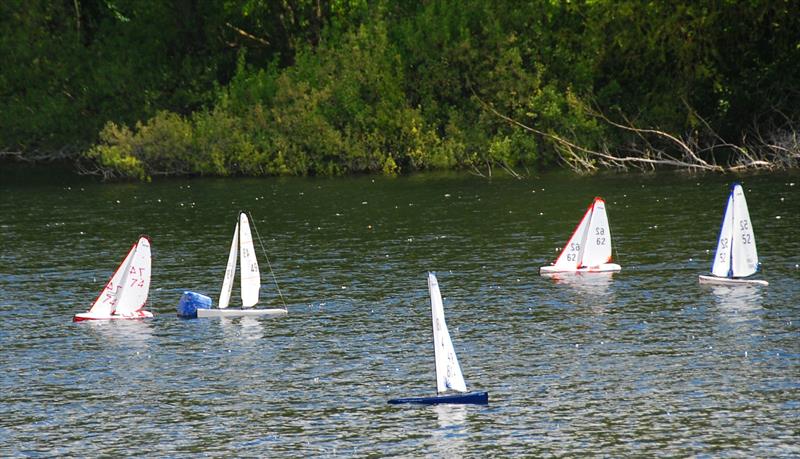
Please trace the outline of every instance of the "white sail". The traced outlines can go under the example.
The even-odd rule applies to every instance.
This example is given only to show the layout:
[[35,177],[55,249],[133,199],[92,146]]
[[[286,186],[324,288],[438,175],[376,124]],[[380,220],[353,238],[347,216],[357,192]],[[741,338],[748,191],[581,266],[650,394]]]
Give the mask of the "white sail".
[[733,233],[733,214],[734,210],[733,199],[733,192],[731,192],[727,204],[726,209],[718,237],[718,243],[711,271],[713,275],[720,277],[729,277],[731,270],[732,241]]
[[732,277],[745,277],[754,274],[758,268],[758,259],[754,234],[748,211],[747,205],[741,185],[735,184],[732,191],[733,207],[732,225],[733,229],[731,267]]
[[592,213],[593,206],[591,204],[586,212],[554,264],[555,267],[561,269],[574,269],[580,267],[583,256],[584,248],[584,244],[589,223]]
[[428,280],[432,314],[432,320],[437,382],[437,391],[440,393],[450,390],[461,392],[467,392],[466,385],[455,353],[445,320],[441,295],[437,279],[433,273],[429,273]]
[[145,237],[141,237],[138,242],[128,265],[121,280],[121,289],[118,295],[115,313],[124,316],[140,310],[144,307],[148,297],[151,275],[151,249],[149,240]]
[[122,287],[122,280],[130,264],[137,246],[138,242],[132,245],[132,246],[124,259],[107,283],[88,312],[99,315],[109,315],[113,313],[118,303],[118,299],[120,295]]
[[260,283],[260,274],[255,252],[248,218],[245,213],[240,213],[240,255],[241,277],[241,286],[242,306],[246,308],[254,306],[258,301],[259,297]]
[[611,235],[604,200],[598,197],[593,203],[590,221],[586,229],[586,236],[583,242],[583,252],[581,262],[581,266],[593,267],[609,262],[612,254],[611,247]]
[[236,268],[237,258],[237,251],[239,239],[239,222],[237,221],[232,241],[222,287],[219,298],[218,305],[219,309],[224,309],[228,307]]

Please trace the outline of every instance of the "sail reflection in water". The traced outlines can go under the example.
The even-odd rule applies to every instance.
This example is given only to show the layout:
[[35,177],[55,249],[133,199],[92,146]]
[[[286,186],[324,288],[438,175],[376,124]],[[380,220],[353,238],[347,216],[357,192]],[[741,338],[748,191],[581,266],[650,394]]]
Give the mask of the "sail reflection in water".
[[748,320],[753,317],[753,313],[761,310],[764,294],[763,290],[752,286],[743,285],[736,286],[714,285],[712,291],[713,295],[720,307],[720,312],[727,313],[726,316],[739,317],[734,320]]
[[[402,177],[218,179],[202,178],[159,180],[147,184],[80,181],[80,188],[16,186],[0,178],[0,302],[0,392],[0,457],[186,456],[291,457],[299,456],[408,457],[698,456],[797,457],[800,289],[798,174],[756,174],[745,177],[760,259],[768,268],[769,288],[728,290],[698,285],[695,275],[710,269],[723,207],[713,196],[727,187],[728,177],[669,174],[575,177],[547,174],[526,180],[426,174]],[[216,305],[237,216],[230,207],[249,206],[269,227],[269,257],[296,314],[279,319],[178,320],[173,307],[184,289],[208,289]],[[566,240],[580,216],[562,208],[600,190],[607,195],[614,239],[631,270],[601,280],[591,276],[539,278],[537,261]],[[86,311],[130,246],[119,233],[142,229],[158,235],[148,309],[158,316],[151,321],[69,322],[74,313]],[[497,402],[487,406],[393,406],[384,403],[389,397],[437,397],[429,297],[424,268],[440,268],[446,321],[468,389],[492,389]],[[230,306],[240,306],[238,270]],[[277,307],[280,295],[264,282],[263,290]],[[259,239],[251,220],[257,255],[261,255]],[[269,268],[259,256],[263,282]]]
[[542,274],[542,276],[551,279],[555,284],[562,285],[574,288],[588,294],[593,294],[602,295],[608,293],[614,274],[613,272],[598,272],[585,275],[578,272],[561,272],[559,273],[552,273]]
[[455,404],[442,404],[438,405],[434,405],[433,409],[437,415],[437,418],[440,429],[444,429],[458,427],[464,427],[467,419],[467,406]]
[[264,330],[259,317],[245,316],[240,317],[222,317],[220,321],[220,325],[227,342],[232,342],[240,340],[248,341],[262,339]]
[[467,446],[468,434],[467,429],[468,415],[468,408],[466,405],[448,404],[439,404],[432,407],[437,417],[438,425],[438,429],[434,429],[432,435],[433,449],[438,457],[464,457],[468,451]]
[[86,321],[84,324],[106,343],[119,346],[128,350],[142,350],[147,348],[148,342],[152,337],[153,331],[153,326],[151,322],[147,321],[126,321]]
[[592,312],[600,314],[606,312],[606,309],[612,306],[615,300],[611,286],[614,272],[595,272],[591,273],[569,272],[562,272],[558,273],[542,273],[542,277],[548,278],[556,285],[563,288],[557,290],[566,290],[567,302],[576,306],[590,305]]

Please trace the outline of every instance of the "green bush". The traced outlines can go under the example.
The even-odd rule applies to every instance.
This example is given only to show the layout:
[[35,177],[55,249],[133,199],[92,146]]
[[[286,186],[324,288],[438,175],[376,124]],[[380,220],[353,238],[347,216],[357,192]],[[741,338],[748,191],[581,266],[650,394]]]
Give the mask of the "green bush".
[[[599,121],[587,108],[588,103],[619,120],[629,118],[641,126],[662,128],[679,135],[707,122],[737,138],[755,121],[769,128],[798,122],[800,115],[796,70],[800,62],[796,33],[800,20],[787,2],[658,3],[596,1],[592,2],[437,0],[422,2],[269,2],[260,0],[203,4],[175,15],[176,6],[144,0],[84,7],[83,30],[65,18],[74,12],[66,6],[35,0],[30,8],[13,0],[0,11],[0,29],[8,38],[0,46],[12,63],[0,76],[0,95],[11,95],[0,114],[0,145],[28,142],[31,148],[75,138],[95,144],[85,154],[110,176],[144,179],[163,174],[259,175],[336,175],[356,173],[397,174],[429,169],[480,168],[497,164],[512,168],[546,168],[563,163],[549,133],[591,149],[627,146],[634,138]],[[545,134],[534,134],[495,115],[494,110]],[[74,126],[63,119],[79,120]]]

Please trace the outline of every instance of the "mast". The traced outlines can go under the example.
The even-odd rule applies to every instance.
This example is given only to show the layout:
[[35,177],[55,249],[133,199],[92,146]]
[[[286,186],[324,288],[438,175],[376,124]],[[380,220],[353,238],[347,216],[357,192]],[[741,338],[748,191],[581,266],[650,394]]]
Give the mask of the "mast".
[[[434,374],[436,382],[436,391],[437,395],[440,393],[438,389],[438,367],[436,357],[436,329],[435,331],[436,323],[432,313],[432,318],[431,322],[432,328],[432,337],[431,342],[433,346],[434,364]],[[429,271],[428,274],[429,299],[429,303],[432,311],[435,307],[433,301],[432,288],[432,284],[431,282],[432,278],[435,274]]]
[[735,232],[736,218],[735,220],[736,212],[736,192],[735,194],[736,186],[735,182],[731,189],[730,195],[731,215],[730,242],[729,267],[727,277],[729,278],[733,278],[734,272],[734,266],[733,262],[734,254],[734,249],[735,243],[734,239],[736,231]]

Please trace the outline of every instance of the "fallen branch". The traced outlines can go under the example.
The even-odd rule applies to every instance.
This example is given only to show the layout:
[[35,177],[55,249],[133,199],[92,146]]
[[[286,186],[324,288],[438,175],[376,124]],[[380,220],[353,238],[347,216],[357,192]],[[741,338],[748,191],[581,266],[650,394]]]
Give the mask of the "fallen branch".
[[[714,131],[708,122],[691,109],[685,101],[686,106],[704,126],[703,136],[714,140],[709,145],[701,146],[697,132],[683,139],[668,132],[657,129],[636,127],[633,122],[623,115],[624,124],[611,119],[598,109],[583,106],[585,112],[614,128],[634,134],[639,141],[628,148],[634,155],[628,155],[620,152],[612,153],[606,144],[599,150],[588,148],[567,137],[535,128],[498,111],[495,107],[481,99],[473,89],[472,94],[484,109],[510,124],[549,140],[562,161],[575,171],[583,173],[597,171],[599,166],[626,170],[630,168],[653,170],[659,166],[718,172],[739,172],[747,170],[797,167],[800,163],[800,144],[796,130],[789,128],[780,141],[774,141],[775,135],[768,141],[757,135],[759,142],[747,143],[744,137],[742,144],[736,144],[725,140]],[[728,150],[736,153],[724,166],[717,164],[715,153],[719,150]],[[679,155],[672,154],[666,149],[656,146],[656,142],[660,145],[672,145]],[[709,154],[710,160],[703,159],[702,154]]]
[[29,163],[46,162],[50,162],[71,159],[77,155],[77,149],[73,146],[65,146],[58,150],[49,151],[33,150],[0,150],[0,158],[8,158],[14,161]]
[[226,22],[225,25],[236,32],[240,35],[252,40],[256,41],[266,46],[271,44],[266,40],[249,33],[246,31],[233,25],[229,22]]
[[0,157],[11,157],[18,160],[24,160],[22,151],[0,151]]
[[[492,106],[484,101],[473,92],[476,98],[485,109],[502,119],[525,130],[544,137],[554,142],[556,149],[562,159],[575,170],[581,172],[589,172],[597,170],[597,166],[580,155],[576,151],[597,159],[605,166],[613,166],[624,169],[629,165],[645,166],[651,168],[657,165],[702,169],[716,170],[721,168],[709,164],[704,161],[692,162],[678,159],[659,151],[655,154],[656,150],[638,152],[642,156],[620,156],[612,154],[606,149],[599,151],[590,149],[558,135],[531,127],[498,111]],[[649,131],[629,127],[628,130],[642,134]],[[688,151],[688,146],[671,136],[678,143],[683,145]],[[653,133],[661,133],[661,131],[649,130]]]

